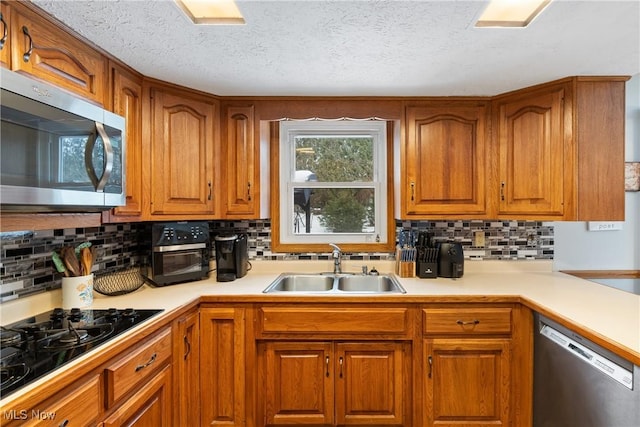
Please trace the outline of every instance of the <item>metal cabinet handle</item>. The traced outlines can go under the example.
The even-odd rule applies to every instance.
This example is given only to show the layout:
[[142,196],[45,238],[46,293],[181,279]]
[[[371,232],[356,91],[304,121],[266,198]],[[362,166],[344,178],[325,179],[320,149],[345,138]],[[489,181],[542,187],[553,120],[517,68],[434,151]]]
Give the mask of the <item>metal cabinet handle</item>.
[[137,372],[149,366],[154,363],[157,357],[157,353],[153,353],[153,354],[149,360],[145,363],[141,365],[139,365],[135,368],[135,372]]
[[69,425],[69,420],[67,419],[63,420],[59,425],[59,427],[65,427]]
[[25,26],[23,26],[22,29],[23,34],[28,38],[29,42],[29,47],[27,51],[23,54],[23,60],[24,62],[28,62],[32,53],[34,47],[32,38],[30,35],[28,28]]
[[330,375],[329,370],[329,366],[330,360],[329,356],[326,356],[326,377],[329,377]]
[[504,201],[505,199],[504,188],[505,190],[505,183],[503,180],[501,183],[500,194],[501,200]]
[[433,363],[432,357],[430,354],[428,357],[428,378],[430,378],[432,377],[432,373]]
[[456,323],[461,326],[463,330],[472,330],[474,329],[476,325],[480,323],[480,321],[476,319],[469,321],[457,320]]
[[208,196],[208,200],[212,200],[212,182],[210,181],[208,181],[208,187],[209,191]]
[[340,357],[339,360],[339,364],[340,368],[339,375],[340,378],[343,378],[343,364],[344,362],[343,357]]
[[3,35],[1,39],[0,40],[0,50],[2,50],[7,39],[8,33],[8,26],[5,20],[4,19],[3,15],[0,11],[0,21],[3,25]]
[[413,181],[411,181],[410,185],[411,201],[414,201],[415,199],[415,182]]
[[186,334],[185,334],[183,338],[184,338],[184,342],[186,349],[186,351],[183,357],[184,359],[185,360],[186,360],[191,351],[191,345]]
[[250,201],[252,200],[251,193],[251,182],[248,182],[247,193],[247,197],[248,201]]

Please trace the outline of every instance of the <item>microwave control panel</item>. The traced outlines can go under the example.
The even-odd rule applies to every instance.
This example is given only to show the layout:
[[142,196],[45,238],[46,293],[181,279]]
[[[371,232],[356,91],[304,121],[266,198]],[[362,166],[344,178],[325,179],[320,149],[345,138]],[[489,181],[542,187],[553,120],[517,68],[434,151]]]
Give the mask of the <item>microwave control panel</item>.
[[180,244],[205,243],[209,243],[209,227],[207,222],[171,222],[167,223],[161,223],[153,224],[152,229],[152,238],[153,246],[163,246]]

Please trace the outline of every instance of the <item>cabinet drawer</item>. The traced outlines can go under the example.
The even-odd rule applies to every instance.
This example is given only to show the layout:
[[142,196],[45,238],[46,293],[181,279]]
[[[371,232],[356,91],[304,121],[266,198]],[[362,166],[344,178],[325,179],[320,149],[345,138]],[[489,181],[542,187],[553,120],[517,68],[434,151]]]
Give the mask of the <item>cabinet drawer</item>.
[[344,333],[373,334],[407,334],[410,330],[410,310],[406,308],[361,308],[311,307],[307,308],[291,307],[264,307],[259,310],[259,329],[263,334],[276,333],[308,333],[321,334]]
[[493,334],[511,334],[511,308],[432,308],[434,309],[423,309],[423,329],[425,334],[443,334],[466,335]]
[[145,343],[137,349],[116,361],[105,369],[105,375],[107,387],[107,403],[109,407],[130,391],[137,385],[146,379],[148,380],[157,368],[164,365],[171,358],[171,329],[168,328]]
[[21,412],[22,419],[26,419],[29,421],[19,425],[28,426],[47,426],[56,425],[83,426],[96,425],[100,414],[101,409],[100,376],[94,376],[63,398],[55,398],[55,401],[49,405],[45,403],[41,406],[32,408],[29,412]]

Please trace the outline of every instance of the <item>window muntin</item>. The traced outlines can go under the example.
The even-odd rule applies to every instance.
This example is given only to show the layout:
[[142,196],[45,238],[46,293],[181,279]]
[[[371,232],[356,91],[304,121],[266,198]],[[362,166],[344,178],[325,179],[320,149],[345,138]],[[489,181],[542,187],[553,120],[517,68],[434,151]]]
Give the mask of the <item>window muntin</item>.
[[386,135],[386,121],[344,121],[285,121],[280,124],[280,232],[281,243],[385,243],[387,234],[386,213],[387,150]]

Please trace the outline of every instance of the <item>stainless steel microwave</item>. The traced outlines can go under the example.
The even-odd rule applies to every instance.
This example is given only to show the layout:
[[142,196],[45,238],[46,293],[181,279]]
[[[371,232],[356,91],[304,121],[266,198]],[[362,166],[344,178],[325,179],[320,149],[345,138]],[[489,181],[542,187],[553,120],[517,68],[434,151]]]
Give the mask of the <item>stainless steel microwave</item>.
[[125,119],[57,88],[11,71],[0,69],[1,94],[0,99],[0,210],[39,212],[72,211],[83,212],[104,210],[125,204]]

